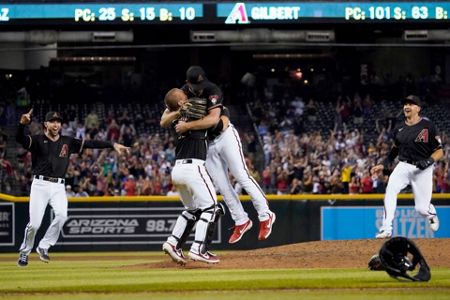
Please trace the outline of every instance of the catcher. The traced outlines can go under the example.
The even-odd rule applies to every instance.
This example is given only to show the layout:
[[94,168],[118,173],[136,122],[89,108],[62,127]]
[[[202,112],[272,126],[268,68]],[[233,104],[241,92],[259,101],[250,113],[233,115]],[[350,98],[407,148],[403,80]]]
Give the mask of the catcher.
[[[171,234],[161,248],[178,264],[183,265],[187,262],[182,250],[182,248],[195,224],[196,225],[194,242],[191,247],[188,255],[192,260],[204,262],[210,264],[215,264],[219,262],[219,258],[214,254],[208,251],[207,247],[211,241],[210,237],[223,210],[217,203],[217,196],[211,179],[205,168],[205,163],[207,151],[207,145],[206,141],[207,129],[190,131],[178,136],[176,148],[176,162],[171,174],[173,184],[177,186],[185,209],[178,218]],[[167,107],[162,116],[160,123],[161,127],[173,126],[182,121],[190,121],[205,117],[209,107],[214,105],[206,99],[194,97],[188,100],[186,95],[181,89],[172,89],[166,94],[165,101]]]

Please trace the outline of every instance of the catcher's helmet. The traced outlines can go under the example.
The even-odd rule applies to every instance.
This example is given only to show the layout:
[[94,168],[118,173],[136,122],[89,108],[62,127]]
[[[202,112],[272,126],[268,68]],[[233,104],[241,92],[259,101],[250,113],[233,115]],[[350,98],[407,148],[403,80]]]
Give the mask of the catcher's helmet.
[[[379,258],[387,273],[393,278],[400,279],[399,277],[405,278],[414,281],[429,281],[431,278],[430,270],[423,256],[416,245],[410,240],[404,237],[394,237],[384,243],[379,252]],[[417,274],[413,275],[409,273],[415,269],[418,264],[420,266]]]

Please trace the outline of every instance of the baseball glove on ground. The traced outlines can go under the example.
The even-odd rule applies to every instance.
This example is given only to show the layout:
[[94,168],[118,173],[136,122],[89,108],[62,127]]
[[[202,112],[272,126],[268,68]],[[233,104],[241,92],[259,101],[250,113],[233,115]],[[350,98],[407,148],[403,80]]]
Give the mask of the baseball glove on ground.
[[188,120],[197,120],[202,118],[206,116],[207,114],[207,99],[205,98],[200,98],[195,97],[188,99],[187,103],[181,107],[180,112],[181,116],[187,119]]

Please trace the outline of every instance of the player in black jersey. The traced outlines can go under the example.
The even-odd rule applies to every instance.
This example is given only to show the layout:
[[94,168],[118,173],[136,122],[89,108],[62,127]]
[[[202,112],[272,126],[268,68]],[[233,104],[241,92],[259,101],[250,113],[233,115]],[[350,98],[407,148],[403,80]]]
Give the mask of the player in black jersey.
[[214,83],[208,80],[204,71],[200,66],[192,66],[187,70],[186,77],[186,84],[181,88],[187,96],[189,98],[195,97],[206,98],[210,105],[208,108],[208,113],[202,120],[202,125],[200,128],[192,127],[192,124],[187,123],[184,119],[179,121],[175,128],[178,133],[183,133],[192,130],[210,128],[216,125],[219,121],[222,110],[223,94],[220,88]]
[[35,235],[41,224],[48,203],[53,209],[55,216],[44,236],[36,249],[41,261],[48,263],[50,259],[47,250],[56,243],[62,228],[67,218],[68,202],[65,187],[65,176],[69,163],[70,155],[74,153],[80,153],[86,148],[113,148],[120,153],[129,153],[129,148],[119,144],[102,141],[90,140],[82,140],[60,135],[62,117],[58,112],[48,112],[45,117],[44,128],[44,134],[36,135],[25,135],[25,126],[31,122],[32,109],[21,117],[16,139],[19,144],[32,153],[32,168],[33,180],[30,193],[29,212],[29,222],[26,228],[23,242],[20,248],[18,266],[24,267],[28,265],[28,257],[34,245]]
[[440,140],[435,126],[430,120],[419,115],[422,108],[422,103],[419,97],[411,95],[404,99],[403,111],[406,118],[405,122],[395,129],[394,145],[389,154],[384,164],[378,165],[372,168],[372,173],[377,173],[387,168],[394,160],[398,156],[399,162],[390,176],[384,200],[384,208],[385,212],[382,226],[375,238],[388,238],[392,236],[392,224],[395,213],[397,201],[397,196],[400,191],[410,184],[414,193],[415,209],[417,212],[428,219],[431,230],[436,231],[439,229],[439,220],[437,216],[435,207],[431,204],[432,190],[433,168],[434,162],[440,160],[444,155]]
[[[190,130],[178,136],[176,148],[176,162],[171,174],[173,184],[176,185],[180,193],[181,199],[186,209],[178,218],[171,235],[163,245],[163,250],[177,263],[182,265],[186,264],[186,259],[182,251],[182,246],[196,223],[195,238],[188,255],[192,260],[213,264],[220,262],[218,257],[207,250],[208,242],[208,234],[210,226],[214,226],[218,212],[217,199],[216,193],[211,179],[205,168],[205,161],[207,153],[207,130]],[[181,121],[178,119],[180,115],[179,111],[171,111],[167,108],[162,115],[160,124],[164,127],[171,125],[175,127]],[[176,99],[181,106],[187,102],[187,95],[180,89],[172,89],[165,95],[165,102],[167,103],[169,99]],[[220,116],[221,103],[216,101],[212,102],[210,97],[207,103],[207,108],[210,112],[218,108]]]

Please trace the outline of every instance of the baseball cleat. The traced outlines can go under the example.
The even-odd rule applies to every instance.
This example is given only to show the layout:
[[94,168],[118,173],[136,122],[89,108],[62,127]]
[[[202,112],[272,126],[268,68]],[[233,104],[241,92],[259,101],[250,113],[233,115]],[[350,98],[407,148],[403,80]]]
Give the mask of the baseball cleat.
[[213,258],[217,258],[218,256],[214,253],[210,251],[207,250],[207,252],[206,250],[207,254]]
[[392,232],[387,231],[383,230],[381,230],[376,234],[375,238],[377,239],[381,239],[390,238],[392,236]]
[[18,262],[17,260],[17,265],[20,267],[26,267],[28,264],[28,255],[22,252],[20,252]]
[[439,224],[439,220],[437,216],[438,215],[436,215],[432,216],[432,217],[428,219],[429,225],[431,230],[435,232],[438,231],[440,223]]
[[206,251],[205,253],[201,253],[191,250],[190,251],[188,254],[189,258],[194,261],[198,261],[203,262],[209,264],[216,264],[220,262],[219,258],[214,254],[210,253],[212,252]]
[[173,261],[178,264],[183,266],[186,264],[186,260],[184,255],[182,251],[182,249],[177,249],[176,246],[173,245],[168,242],[165,242],[162,247],[163,251],[170,256]]
[[48,254],[48,249],[45,249],[38,247],[37,246],[36,251],[39,256],[39,259],[43,262],[48,263],[50,260],[50,258]]
[[272,231],[273,223],[275,222],[276,218],[276,217],[275,213],[269,213],[269,219],[268,219],[264,221],[260,221],[260,225],[259,230],[258,240],[264,240],[268,238]]
[[241,225],[238,225],[234,226],[234,229],[232,234],[230,237],[228,242],[231,244],[236,243],[241,240],[241,239],[245,233],[251,229],[253,225],[252,221],[249,219],[248,221]]

